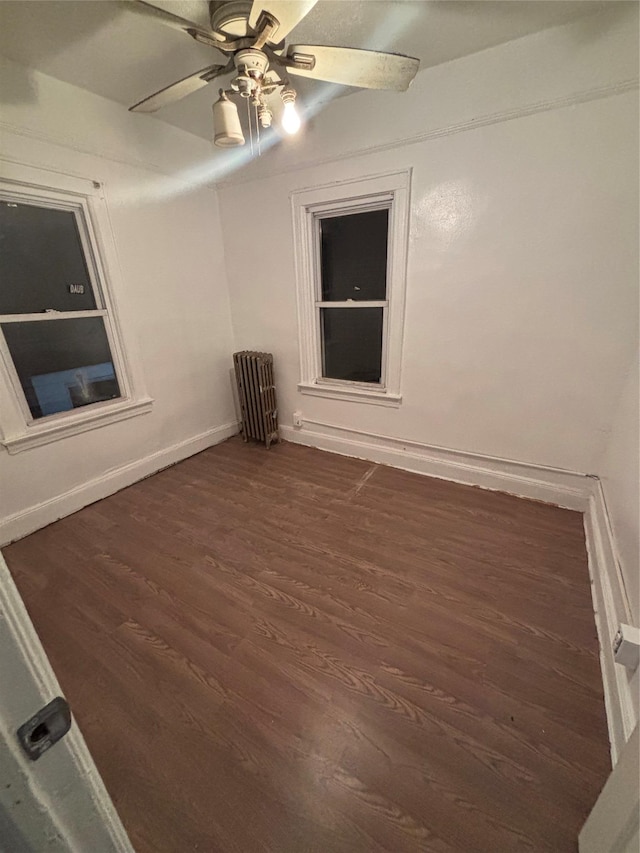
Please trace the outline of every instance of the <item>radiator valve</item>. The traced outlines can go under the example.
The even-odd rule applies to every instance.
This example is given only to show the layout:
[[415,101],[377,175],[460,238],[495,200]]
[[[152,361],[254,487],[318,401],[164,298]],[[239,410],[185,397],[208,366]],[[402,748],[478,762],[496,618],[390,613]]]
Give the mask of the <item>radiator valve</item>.
[[633,671],[638,668],[640,661],[640,629],[626,624],[621,624],[613,640],[613,650],[615,662],[620,664]]

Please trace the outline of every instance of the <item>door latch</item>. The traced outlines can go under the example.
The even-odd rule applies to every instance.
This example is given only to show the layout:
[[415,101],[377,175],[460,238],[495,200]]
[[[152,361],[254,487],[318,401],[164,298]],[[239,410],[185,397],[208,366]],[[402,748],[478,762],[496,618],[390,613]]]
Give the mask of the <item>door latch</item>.
[[67,734],[71,726],[71,712],[67,701],[61,697],[56,697],[33,716],[19,727],[17,731],[18,740],[29,759],[35,761],[45,752]]

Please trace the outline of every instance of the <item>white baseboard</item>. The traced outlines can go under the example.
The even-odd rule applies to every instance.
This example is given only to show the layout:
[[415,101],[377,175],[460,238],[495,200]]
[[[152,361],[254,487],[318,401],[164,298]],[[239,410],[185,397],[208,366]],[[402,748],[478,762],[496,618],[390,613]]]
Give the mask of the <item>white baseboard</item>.
[[612,646],[613,639],[620,623],[632,624],[630,608],[617,557],[614,539],[601,482],[596,479],[584,520],[595,617],[600,647],[600,658],[612,758],[614,766],[624,745],[632,733],[637,721],[637,714],[633,702],[629,671],[614,661]]
[[0,521],[0,547],[29,534],[96,501],[108,496],[164,468],[225,440],[238,432],[238,424],[234,422],[217,427],[105,473],[101,476],[48,500],[35,505],[5,518]]
[[594,480],[590,475],[468,452],[433,446],[418,442],[393,438],[323,423],[307,421],[301,429],[282,425],[279,430],[285,440],[371,461],[438,478],[508,493],[557,505],[570,509],[586,511]]

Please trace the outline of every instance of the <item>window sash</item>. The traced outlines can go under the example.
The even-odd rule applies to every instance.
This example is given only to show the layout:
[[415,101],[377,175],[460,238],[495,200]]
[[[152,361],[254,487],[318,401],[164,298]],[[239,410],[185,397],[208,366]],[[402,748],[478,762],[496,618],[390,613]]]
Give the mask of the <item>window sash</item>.
[[[315,297],[314,308],[315,319],[314,326],[316,361],[318,368],[315,380],[318,384],[327,385],[336,384],[341,386],[383,391],[387,389],[388,360],[389,314],[389,293],[393,205],[393,199],[390,197],[369,202],[358,199],[342,204],[332,204],[329,209],[323,210],[316,209],[313,214],[313,228],[314,234],[312,259]],[[330,301],[322,300],[321,239],[321,223],[323,219],[385,209],[389,211],[389,222],[387,236],[388,243],[386,277],[386,300],[360,300]],[[383,309],[382,347],[381,354],[381,373],[379,382],[363,382],[333,378],[324,376],[324,344],[322,328],[321,308],[348,308],[353,309],[379,307]]]
[[[116,338],[107,309],[78,312],[53,312],[46,314],[0,315],[0,324],[7,322],[61,320],[66,320],[70,321],[84,317],[102,317],[115,375],[120,391],[120,396],[109,400],[93,403],[83,407],[83,410],[102,408],[131,399],[125,382],[126,378],[117,356]],[[34,418],[29,407],[20,379],[4,334],[0,325],[0,357],[3,361],[7,373],[16,396],[27,426],[51,422],[64,417],[68,418],[76,410],[74,409]]]
[[[391,212],[394,199],[393,193],[369,193],[365,196],[341,199],[313,205],[313,216],[316,220],[341,216],[353,213],[369,212],[375,210],[387,209]],[[371,199],[371,195],[376,196]]]
[[[323,385],[336,384],[352,387],[385,391],[387,387],[387,362],[389,301],[384,301],[322,302],[315,302],[315,331],[318,371],[315,381]],[[346,308],[381,307],[383,316],[381,362],[381,374],[379,382],[363,382],[333,378],[324,376],[324,344],[322,326],[321,309],[326,308]]]
[[377,307],[388,308],[389,304],[389,300],[348,300],[346,301],[319,301],[315,302],[316,308],[366,308]]
[[[313,230],[314,234],[312,263],[313,264],[314,289],[316,305],[323,302],[322,297],[321,236],[321,223],[324,218],[335,218],[348,215],[379,210],[388,210],[388,223],[387,239],[388,243],[386,277],[386,300],[388,304],[390,273],[390,253],[392,232],[391,226],[393,211],[392,200],[382,202],[378,200],[366,204],[359,200],[352,205],[346,204],[340,206],[332,205],[331,209],[322,212],[314,211],[313,216]],[[372,307],[377,300],[368,302]]]
[[[78,311],[47,310],[37,313],[15,314],[0,314],[0,324],[22,322],[45,322],[51,320],[71,320],[86,317],[102,317],[115,373],[121,395],[111,400],[92,403],[81,409],[95,411],[132,400],[131,391],[117,334],[114,325],[113,308],[108,305],[101,283],[103,273],[99,258],[96,236],[93,232],[87,197],[65,198],[64,191],[49,193],[34,192],[31,187],[25,186],[17,190],[1,188],[0,200],[71,212],[75,217],[82,248],[97,309]],[[40,426],[73,416],[76,409],[51,414],[35,419],[32,415],[10,351],[4,335],[0,328],[0,356],[26,427]]]
[[[43,198],[29,194],[9,191],[2,189],[0,193],[0,200],[73,213],[76,223],[82,250],[86,262],[90,282],[97,310],[106,310],[106,304],[100,283],[100,278],[90,230],[88,211],[85,203],[81,201],[66,201],[61,199],[58,203],[55,199]],[[83,312],[69,312],[61,311],[57,314],[73,313],[79,315]],[[0,315],[2,318],[15,315]]]
[[109,312],[105,309],[92,309],[81,311],[65,311],[49,310],[45,312],[20,314],[0,314],[0,324],[5,324],[21,322],[38,322],[52,320],[58,320],[73,319],[98,316],[107,317]]

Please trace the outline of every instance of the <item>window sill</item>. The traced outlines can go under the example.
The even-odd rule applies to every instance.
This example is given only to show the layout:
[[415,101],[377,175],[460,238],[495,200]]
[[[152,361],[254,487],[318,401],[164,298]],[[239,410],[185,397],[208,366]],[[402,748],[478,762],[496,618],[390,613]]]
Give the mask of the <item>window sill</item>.
[[87,412],[47,425],[29,427],[27,432],[3,439],[1,443],[8,451],[12,455],[78,434],[150,412],[153,404],[153,399],[149,398],[134,401],[130,401],[95,412]]
[[403,396],[389,392],[315,383],[299,383],[297,387],[300,392],[308,395],[388,407],[399,407]]

